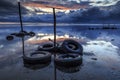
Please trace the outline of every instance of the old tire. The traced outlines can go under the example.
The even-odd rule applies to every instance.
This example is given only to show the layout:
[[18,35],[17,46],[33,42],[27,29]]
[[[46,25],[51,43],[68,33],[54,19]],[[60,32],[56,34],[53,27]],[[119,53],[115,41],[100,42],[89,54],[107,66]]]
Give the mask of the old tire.
[[55,59],[55,64],[58,66],[60,66],[63,67],[61,66],[66,67],[71,67],[78,66],[82,64],[82,58],[79,54],[73,53],[69,54],[63,54],[57,55]]
[[68,39],[69,40],[64,40],[62,46],[61,46],[63,51],[66,53],[77,53],[81,55],[83,55],[83,48],[81,44],[74,40]]
[[25,56],[23,56],[23,59],[24,63],[29,64],[33,64],[46,63],[51,61],[51,53],[44,51],[37,51],[30,53]]
[[41,46],[38,46],[38,51],[50,51],[50,52],[54,50],[54,45],[52,43],[48,43]]
[[11,35],[9,35],[5,38],[9,41],[10,41],[14,39],[15,38]]

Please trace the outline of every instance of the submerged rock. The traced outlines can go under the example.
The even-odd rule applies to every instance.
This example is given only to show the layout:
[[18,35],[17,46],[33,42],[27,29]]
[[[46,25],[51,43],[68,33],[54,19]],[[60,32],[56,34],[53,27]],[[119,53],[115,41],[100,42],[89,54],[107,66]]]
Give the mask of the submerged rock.
[[111,41],[115,41],[115,39],[111,39]]
[[96,55],[92,52],[84,52],[84,55],[90,56],[94,56]]
[[90,58],[93,60],[97,60],[97,58]]

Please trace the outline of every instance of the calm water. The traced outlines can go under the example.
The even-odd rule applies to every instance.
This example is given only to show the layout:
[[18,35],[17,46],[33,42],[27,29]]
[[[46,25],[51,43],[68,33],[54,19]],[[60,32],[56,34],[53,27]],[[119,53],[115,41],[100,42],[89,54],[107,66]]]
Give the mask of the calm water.
[[[89,27],[95,27],[93,28],[99,27],[100,29],[102,25],[64,25],[58,25],[57,28],[57,36],[63,36],[63,37],[67,35],[68,39],[70,37],[75,38],[80,40],[84,40],[85,44],[81,42],[80,42],[84,48],[83,63],[82,65],[74,68],[68,69],[59,67],[55,68],[54,65],[53,60],[53,56],[50,64],[38,65],[40,66],[33,69],[30,67],[26,67],[22,60],[22,56],[21,39],[17,38],[16,38],[12,41],[7,41],[5,37],[9,34],[13,32],[18,32],[20,29],[19,25],[0,25],[0,80],[56,80],[54,79],[59,80],[120,80],[120,38],[119,33],[120,35],[120,30],[88,30]],[[50,37],[49,34],[53,35],[53,26],[51,25],[48,26],[44,25],[36,25],[38,26],[31,25],[27,25],[23,28],[27,31],[33,31],[37,34],[46,34],[48,39]],[[30,37],[26,37],[25,42],[26,40],[25,47],[25,52],[30,51],[36,50],[36,49],[39,44],[29,44],[26,42],[30,39],[32,40],[36,40],[39,38],[36,36],[35,35],[34,39]],[[45,36],[40,37],[43,38],[45,38]],[[94,58],[98,59],[96,60],[92,59]],[[120,27],[118,24],[117,27]]]

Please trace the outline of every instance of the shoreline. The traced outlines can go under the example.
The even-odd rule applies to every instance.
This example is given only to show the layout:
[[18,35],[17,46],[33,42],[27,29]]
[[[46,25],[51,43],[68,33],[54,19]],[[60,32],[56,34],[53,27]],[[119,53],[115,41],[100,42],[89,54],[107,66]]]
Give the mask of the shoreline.
[[[120,24],[116,24],[112,23],[108,24],[110,23],[105,23],[101,24],[103,23],[99,24],[101,23],[96,24],[90,23],[57,23],[58,26],[80,26],[78,25],[83,26],[89,26],[87,25],[92,26],[99,26],[103,25],[101,26],[105,25],[103,26],[108,25],[120,25]],[[32,22],[23,22],[23,25],[27,25],[29,26],[32,25],[30,26],[34,25],[45,26],[53,26],[53,23],[46,23]],[[20,25],[20,22],[0,22],[0,25]]]

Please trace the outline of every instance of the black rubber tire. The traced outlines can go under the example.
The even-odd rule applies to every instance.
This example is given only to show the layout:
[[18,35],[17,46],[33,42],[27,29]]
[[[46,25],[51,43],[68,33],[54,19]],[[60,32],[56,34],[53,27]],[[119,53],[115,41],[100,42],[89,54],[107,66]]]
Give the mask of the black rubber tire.
[[[72,54],[61,54],[56,56],[55,59],[55,63],[57,66],[66,67],[73,67],[78,66],[82,64],[82,56],[78,54],[74,53],[70,53]],[[67,58],[70,57],[72,58]]]
[[[23,56],[23,59],[24,63],[29,64],[33,64],[46,63],[51,61],[51,53],[44,51],[35,51],[35,52],[28,54],[25,56]],[[33,55],[38,55],[39,54],[44,54],[44,56],[40,57],[42,56],[35,57],[37,56],[34,57]]]
[[30,33],[29,31],[29,35],[32,37],[36,36],[35,35],[35,33],[31,31]]
[[[81,55],[83,55],[83,48],[81,44],[74,40],[70,39],[66,40],[64,40],[62,46],[61,46],[63,51],[66,53],[77,53]],[[75,47],[72,49],[71,46],[68,46],[71,45]]]
[[9,41],[10,41],[14,39],[15,38],[11,35],[9,35],[5,38]]
[[50,43],[47,43],[41,46],[38,46],[38,51],[46,51],[53,52],[54,50],[54,44]]

